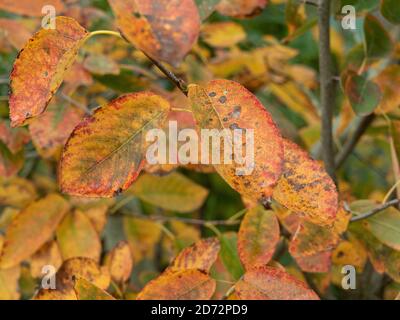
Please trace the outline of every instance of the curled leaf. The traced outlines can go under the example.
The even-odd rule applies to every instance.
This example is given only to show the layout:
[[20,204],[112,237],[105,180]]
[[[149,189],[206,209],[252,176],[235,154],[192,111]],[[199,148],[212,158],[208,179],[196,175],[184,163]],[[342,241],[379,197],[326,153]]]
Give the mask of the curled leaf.
[[68,17],[57,17],[56,22],[56,29],[43,29],[34,35],[22,50],[14,64],[10,77],[10,83],[11,93],[9,101],[11,122],[12,126],[19,126],[25,124],[27,119],[34,117],[42,113],[46,108],[51,98],[62,82],[64,77],[73,63],[80,47],[88,36],[88,32],[73,19]]

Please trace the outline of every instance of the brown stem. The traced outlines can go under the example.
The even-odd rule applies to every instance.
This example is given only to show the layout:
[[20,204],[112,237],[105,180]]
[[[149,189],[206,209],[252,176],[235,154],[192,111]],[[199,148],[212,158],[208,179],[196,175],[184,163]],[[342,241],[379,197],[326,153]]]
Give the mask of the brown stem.
[[382,211],[391,206],[394,206],[400,203],[400,199],[396,199],[389,201],[369,211],[362,214],[356,215],[353,217],[352,217],[350,221],[352,222],[357,221],[368,218]]
[[322,123],[321,134],[322,156],[325,166],[325,168],[334,181],[336,180],[335,171],[333,136],[332,124],[334,96],[333,94],[334,88],[331,57],[330,42],[330,0],[319,0],[318,12],[319,40],[319,62],[321,102],[321,113]]
[[375,113],[362,118],[358,124],[353,134],[350,138],[348,138],[344,145],[342,149],[337,155],[335,159],[335,168],[338,169],[344,163],[347,158],[352,152],[362,136],[373,121],[376,117]]
[[154,59],[150,56],[144,52],[143,52],[146,56],[162,73],[166,75],[168,79],[176,85],[181,91],[181,92],[187,96],[188,92],[187,86],[185,82],[181,79],[177,77],[174,73],[169,70],[160,62]]

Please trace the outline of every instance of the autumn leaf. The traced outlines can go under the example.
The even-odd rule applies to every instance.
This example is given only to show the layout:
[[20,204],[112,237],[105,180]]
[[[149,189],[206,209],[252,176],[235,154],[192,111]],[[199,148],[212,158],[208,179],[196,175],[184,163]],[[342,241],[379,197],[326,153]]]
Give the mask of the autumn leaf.
[[0,266],[2,269],[9,268],[16,265],[36,252],[52,235],[58,224],[69,209],[69,204],[60,196],[56,194],[51,194],[31,204],[20,212],[13,220],[6,230],[5,240],[2,254],[0,258]]
[[219,0],[195,0],[196,4],[198,8],[200,17],[202,21],[208,18],[212,13],[215,9],[216,5],[221,1]]
[[105,265],[107,265],[112,279],[117,283],[123,283],[128,280],[131,274],[133,266],[133,261],[131,251],[129,245],[126,241],[121,241],[113,248],[106,258]]
[[203,40],[208,44],[214,47],[220,48],[221,47],[231,47],[237,44],[246,38],[246,33],[241,25],[233,22],[219,22],[217,23],[207,24],[202,28],[201,32]]
[[217,11],[223,15],[239,18],[244,18],[253,16],[257,14],[262,11],[262,10],[266,5],[268,1],[266,0],[221,0],[217,7]]
[[147,143],[145,139],[146,133],[153,128],[157,128],[166,117],[170,105],[166,100],[150,92],[142,92],[123,96],[96,110],[94,115],[83,120],[74,130],[66,144],[61,159],[59,173],[60,186],[62,191],[72,195],[81,195],[93,197],[112,197],[127,189],[138,176],[143,167]]
[[159,177],[153,175],[145,174],[139,177],[130,190],[130,192],[142,200],[164,209],[179,212],[190,212],[199,209],[203,204],[208,194],[206,189],[187,178],[183,175],[177,172],[174,172],[168,175]]
[[78,300],[116,300],[112,296],[105,291],[97,287],[93,284],[87,280],[83,278],[82,278],[75,280],[74,290],[76,294]]
[[64,260],[66,260],[75,257],[87,257],[92,259],[97,262],[99,261],[101,252],[101,242],[98,233],[89,219],[84,213],[79,210],[74,210],[76,211],[67,214],[61,222],[56,231],[57,239],[61,254]]
[[146,1],[126,0],[108,0],[111,6],[117,19],[117,23],[123,35],[136,47],[155,59],[167,62],[173,65],[177,65],[190,50],[196,41],[199,33],[200,25],[200,17],[196,6],[193,0],[150,0]]
[[31,120],[29,127],[29,131],[33,142],[39,153],[46,158],[59,154],[72,131],[79,123],[82,119],[84,114],[82,110],[70,106],[63,110],[60,105],[52,105],[41,115]]
[[156,243],[160,240],[161,234],[161,228],[160,224],[154,221],[143,219],[133,217],[125,216],[123,220],[123,227],[124,233],[131,249],[131,250],[135,264],[145,257],[151,257],[154,255]]
[[255,268],[246,272],[242,279],[235,285],[235,291],[239,298],[243,300],[319,300],[319,298],[314,291],[308,288],[306,284],[285,272],[279,269],[264,266]]
[[79,257],[65,260],[56,274],[56,290],[50,290],[41,288],[34,297],[35,300],[78,300],[74,290],[74,279],[79,279],[84,278],[95,286],[103,290],[107,289],[110,283],[110,276],[106,267],[101,267],[93,260],[89,258]]
[[30,271],[33,277],[40,278],[43,276],[43,267],[49,265],[53,266],[57,270],[62,264],[62,258],[57,242],[52,240],[44,244],[29,260],[30,267]]
[[42,10],[46,5],[53,6],[56,12],[61,12],[65,10],[65,6],[63,0],[37,0],[33,1],[29,0],[21,0],[17,1],[11,0],[2,0],[0,3],[0,9],[3,10],[22,15],[36,17],[40,17],[44,16]]
[[88,37],[88,32],[77,23],[74,19],[67,17],[58,17],[56,20],[56,29],[43,29],[34,35],[22,50],[14,64],[10,77],[10,81],[11,93],[9,102],[10,108],[10,116],[12,126],[19,126],[25,124],[27,119],[34,117],[42,113],[46,108],[53,95],[61,84],[65,75],[73,63],[80,47]]
[[[194,116],[199,127],[205,129],[226,129],[230,130],[239,129],[245,130],[245,135],[250,128],[254,134],[254,159],[253,163],[248,163],[246,167],[237,163],[226,163],[226,159],[224,164],[213,164],[217,171],[228,183],[232,187],[243,196],[256,200],[271,196],[272,190],[280,176],[283,162],[283,149],[281,136],[270,115],[254,95],[238,83],[226,80],[213,80],[204,88],[194,85],[189,85],[189,98],[191,99]],[[221,157],[225,156],[225,145],[221,144]],[[247,139],[242,145],[244,149],[248,144],[251,149],[251,143]],[[232,148],[232,140],[227,147]],[[268,144],[261,143],[268,140]],[[214,151],[210,149],[210,155]]]
[[[31,37],[31,33],[29,29],[27,29],[21,21],[15,20],[10,19],[0,18],[0,30],[2,30],[5,37],[10,42],[12,46],[18,50],[22,50],[21,49],[29,39]],[[1,8],[1,3],[0,6]]]
[[259,266],[266,265],[272,257],[279,239],[280,230],[278,221],[273,211],[266,210],[260,205],[252,208],[247,211],[241,223],[238,235],[238,251],[240,259],[246,270]]
[[214,238],[207,238],[200,240],[191,246],[181,251],[179,255],[175,258],[167,270],[173,272],[182,271],[190,269],[196,269],[206,273],[208,273],[216,260],[220,249],[220,245],[218,239]]
[[322,166],[316,161],[310,158],[308,154],[295,144],[288,140],[284,140],[285,159],[283,173],[278,183],[273,192],[274,199],[292,211],[298,213],[302,213],[311,221],[317,224],[324,225],[332,224],[335,219],[338,208],[338,194],[335,186],[333,182]]
[[137,300],[207,300],[211,298],[215,290],[216,282],[206,274],[196,269],[189,269],[181,271],[173,272],[168,272],[149,282],[137,296]]
[[20,298],[20,294],[18,288],[19,285],[18,282],[20,275],[20,266],[16,266],[6,269],[0,269],[0,300],[17,300]]

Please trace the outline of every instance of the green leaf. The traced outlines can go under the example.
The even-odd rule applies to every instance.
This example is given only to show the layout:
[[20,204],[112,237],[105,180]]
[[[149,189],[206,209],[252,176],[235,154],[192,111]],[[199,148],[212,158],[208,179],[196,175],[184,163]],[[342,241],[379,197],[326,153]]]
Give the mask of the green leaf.
[[366,75],[358,75],[354,72],[349,71],[344,77],[344,90],[349,99],[350,102],[353,109],[356,114],[363,116],[367,115],[373,112],[376,107],[378,106],[382,96],[379,86],[373,82],[367,79]]
[[380,9],[381,13],[386,19],[387,20],[393,24],[400,24],[400,8],[399,1],[397,0],[382,0],[381,3]]
[[237,280],[243,275],[244,271],[240,261],[237,249],[237,233],[224,233],[219,236],[221,247],[220,256],[223,263],[225,267],[231,274],[234,279]]
[[364,30],[366,49],[366,56],[369,58],[379,58],[389,54],[393,48],[393,44],[389,34],[382,24],[377,18],[370,14],[365,17],[364,26]]
[[206,19],[212,14],[215,9],[215,8],[220,1],[221,0],[195,0],[196,4],[198,8],[200,17],[202,21]]

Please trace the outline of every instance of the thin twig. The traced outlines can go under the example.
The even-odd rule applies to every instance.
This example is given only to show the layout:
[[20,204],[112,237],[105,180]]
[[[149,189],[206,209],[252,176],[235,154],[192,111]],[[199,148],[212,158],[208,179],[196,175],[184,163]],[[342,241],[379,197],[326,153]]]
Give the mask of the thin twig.
[[68,96],[62,92],[60,92],[59,97],[70,103],[76,107],[81,109],[82,110],[87,114],[89,115],[92,114],[91,110],[90,110],[84,105],[79,102]]
[[181,92],[187,96],[188,92],[187,86],[185,82],[181,79],[176,76],[173,72],[169,70],[160,62],[154,59],[150,56],[144,52],[143,52],[150,61],[172,82],[181,90]]
[[322,122],[321,143],[323,152],[322,156],[325,166],[325,168],[334,181],[336,180],[335,173],[335,165],[333,139],[332,121],[334,96],[333,94],[334,88],[331,57],[330,42],[330,0],[319,0],[318,12],[319,40],[319,64],[320,80],[321,102],[321,114]]
[[179,221],[190,224],[206,226],[209,225],[215,226],[216,225],[220,225],[231,226],[240,224],[240,220],[205,220],[189,218],[171,216],[149,215],[143,215],[143,214],[127,212],[127,215],[133,216],[139,218],[149,220],[161,222],[174,221]]
[[342,149],[337,155],[335,159],[335,168],[338,169],[344,163],[347,158],[352,152],[360,139],[376,117],[374,113],[372,114],[364,117],[360,119],[353,134],[350,138],[348,138],[344,145]]
[[394,206],[400,203],[400,199],[396,199],[389,201],[367,212],[357,215],[353,216],[350,221],[352,222],[357,221],[368,218],[388,208],[389,207]]

